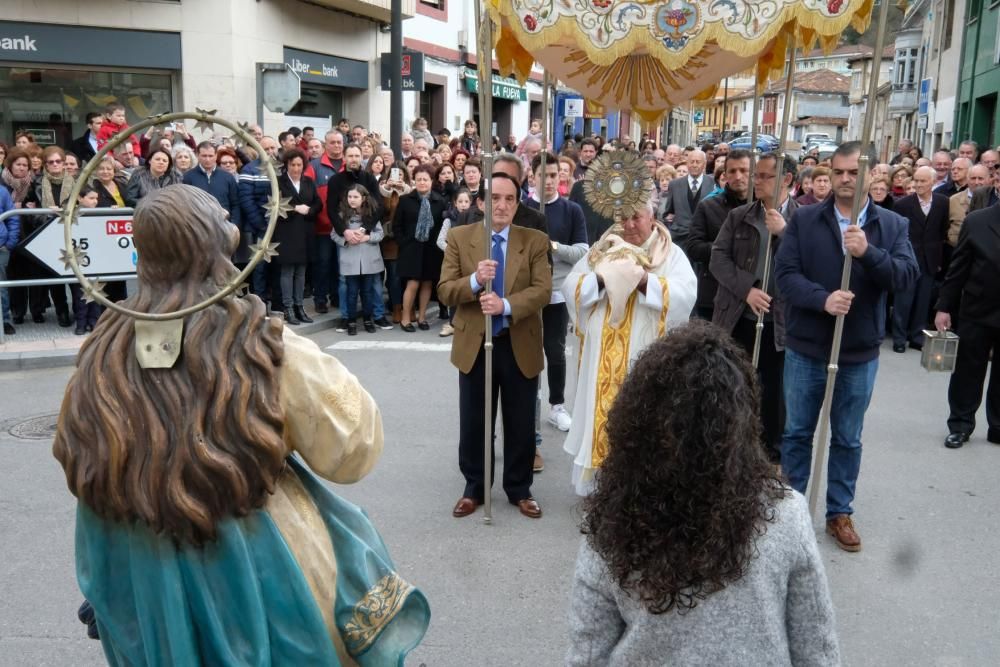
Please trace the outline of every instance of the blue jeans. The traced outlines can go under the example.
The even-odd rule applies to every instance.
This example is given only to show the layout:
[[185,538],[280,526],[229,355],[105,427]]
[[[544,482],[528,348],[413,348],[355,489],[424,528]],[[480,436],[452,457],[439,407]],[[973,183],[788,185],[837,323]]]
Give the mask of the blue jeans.
[[374,315],[374,305],[371,298],[372,292],[372,283],[377,274],[341,276],[346,284],[346,298],[340,302],[347,305],[343,308],[344,316],[350,323],[356,319],[356,304],[360,293],[363,306],[363,315],[365,319],[372,319]]
[[[870,403],[878,366],[878,358],[869,362],[858,364],[840,365],[836,378],[831,409],[830,442],[827,475],[826,517],[853,512],[851,505],[855,495],[856,483],[860,468],[862,448],[861,438],[864,415]],[[782,466],[792,487],[804,494],[810,478],[814,433],[822,406],[827,376],[827,361],[813,358],[785,349],[784,392],[786,407],[786,418],[781,455]]]
[[[11,323],[10,301],[7,288],[0,288],[0,307],[2,307],[2,322],[7,323]],[[10,251],[5,247],[0,247],[0,280],[7,280],[7,268],[10,258]]]
[[390,305],[395,306],[402,304],[402,296],[403,290],[397,270],[397,260],[385,260],[386,274],[386,288],[388,293]]
[[314,304],[318,306],[326,305],[332,291],[337,288],[333,287],[338,276],[339,271],[336,246],[331,238],[327,235],[316,235],[310,246],[310,265]]
[[380,272],[376,274],[372,274],[372,278],[370,290],[373,307],[373,315],[374,319],[379,319],[385,317],[385,304],[382,278],[384,274]]

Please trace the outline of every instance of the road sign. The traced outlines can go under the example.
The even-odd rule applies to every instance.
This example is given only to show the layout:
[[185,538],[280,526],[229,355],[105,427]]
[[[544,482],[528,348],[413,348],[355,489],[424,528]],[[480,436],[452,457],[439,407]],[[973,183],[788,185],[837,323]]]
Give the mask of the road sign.
[[929,106],[933,84],[933,80],[931,78],[927,78],[920,81],[918,100],[918,114],[923,115],[927,115],[929,112]]
[[[424,75],[424,53],[404,50],[402,54],[401,72],[402,76],[402,88],[406,91],[424,91],[425,86]],[[380,85],[383,90],[391,90],[391,73],[392,53],[382,53],[380,63]]]
[[564,116],[567,118],[582,118],[584,115],[584,102],[583,98],[565,98],[565,111]]
[[[87,255],[80,263],[86,276],[105,276],[135,273],[137,256],[132,237],[132,215],[120,215],[80,216],[78,224],[73,227],[73,245]],[[54,218],[26,240],[21,248],[58,276],[73,276],[72,270],[67,268],[61,258],[65,243],[63,226]]]
[[290,65],[283,63],[257,63],[260,70],[263,104],[271,111],[275,113],[282,113],[290,111],[299,101],[301,96],[301,81],[299,76]]

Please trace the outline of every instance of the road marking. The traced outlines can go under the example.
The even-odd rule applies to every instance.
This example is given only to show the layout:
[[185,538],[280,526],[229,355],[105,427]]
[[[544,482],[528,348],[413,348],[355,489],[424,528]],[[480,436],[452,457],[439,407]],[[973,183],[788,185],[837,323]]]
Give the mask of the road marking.
[[343,341],[326,347],[327,350],[339,351],[344,350],[397,350],[431,352],[451,352],[451,342],[445,343],[431,343],[396,341]]

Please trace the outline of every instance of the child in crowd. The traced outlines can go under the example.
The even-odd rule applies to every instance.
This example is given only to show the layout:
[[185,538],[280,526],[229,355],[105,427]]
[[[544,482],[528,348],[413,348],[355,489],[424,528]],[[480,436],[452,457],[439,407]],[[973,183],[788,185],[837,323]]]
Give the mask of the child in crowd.
[[[113,102],[107,105],[104,112],[104,120],[97,136],[97,146],[98,150],[102,149],[114,135],[128,128],[126,117],[125,107],[121,103]],[[140,142],[134,134],[128,139],[131,146],[131,154],[115,150],[116,156],[121,162],[123,154],[127,159],[131,158],[131,163],[121,165],[125,167],[132,167],[138,165],[141,154]]]
[[[455,192],[451,205],[445,214],[442,226],[436,241],[437,245],[442,251],[446,251],[448,232],[452,226],[457,226],[460,214],[468,210],[473,202],[470,192],[467,188],[463,187]],[[454,331],[452,323],[455,309],[451,309],[448,315],[449,322],[441,328],[439,336],[446,337],[453,335]],[[443,306],[443,310],[447,308]]]
[[385,268],[379,245],[385,235],[381,223],[375,216],[377,207],[365,186],[354,185],[347,192],[340,210],[341,219],[347,222],[343,237],[335,230],[331,231],[331,238],[340,247],[339,258],[340,273],[346,280],[346,304],[342,303],[348,335],[357,335],[356,308],[359,290],[362,298],[363,314],[363,325],[366,332],[375,334],[373,292],[373,282]]
[[[82,287],[74,282],[70,287],[73,303],[73,310],[76,321],[75,335],[85,335],[93,330],[103,309],[97,302],[88,302],[84,299]],[[98,194],[93,187],[87,185],[82,187],[78,199],[78,205],[82,208],[96,208],[98,204]]]

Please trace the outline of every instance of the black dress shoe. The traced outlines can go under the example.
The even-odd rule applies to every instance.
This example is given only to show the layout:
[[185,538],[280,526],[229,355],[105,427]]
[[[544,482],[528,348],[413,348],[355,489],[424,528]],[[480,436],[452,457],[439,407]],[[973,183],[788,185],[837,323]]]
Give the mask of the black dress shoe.
[[16,332],[15,327],[11,323],[5,322],[3,324],[3,330],[5,335],[14,335]]
[[57,313],[57,320],[60,327],[68,328],[73,325],[73,321],[67,311]]
[[79,336],[84,335],[88,332],[87,331],[85,325],[77,325],[75,329],[74,334]]
[[412,323],[408,323],[410,324],[402,324],[400,325],[402,330],[406,332],[414,332],[417,330],[416,329]]
[[913,341],[909,342],[909,346],[910,348],[918,351],[922,351],[923,347],[923,343],[911,342]]
[[894,344],[893,347],[893,351],[897,353],[905,353],[906,349],[906,345],[904,344]]
[[356,322],[352,321],[347,324],[347,332],[349,336],[356,336],[358,332],[357,326]]
[[953,449],[959,448],[969,440],[970,435],[969,433],[955,432],[949,434],[946,438],[944,442],[945,447]]
[[39,312],[34,312],[36,313],[32,313],[32,321],[35,323],[44,323],[45,321],[44,314]]
[[19,315],[12,315],[12,322],[17,325],[24,324],[25,320],[25,314],[21,314]]
[[304,310],[304,307],[300,306],[294,306],[294,313],[296,317],[300,322],[308,324],[314,322],[313,318],[308,317]]
[[430,327],[428,322],[424,321],[420,321],[417,325],[419,329],[424,330],[429,330]]
[[286,323],[290,325],[297,325],[301,323],[295,316],[292,310],[286,308],[283,312],[283,316]]
[[367,333],[375,333],[376,329],[375,325],[372,319],[367,318],[363,320],[363,327]]
[[315,306],[316,313],[321,314],[325,314],[329,313],[329,307],[325,304],[319,304]]
[[988,432],[987,439],[989,443],[996,444],[1000,444],[1000,431],[996,431],[990,430]]

